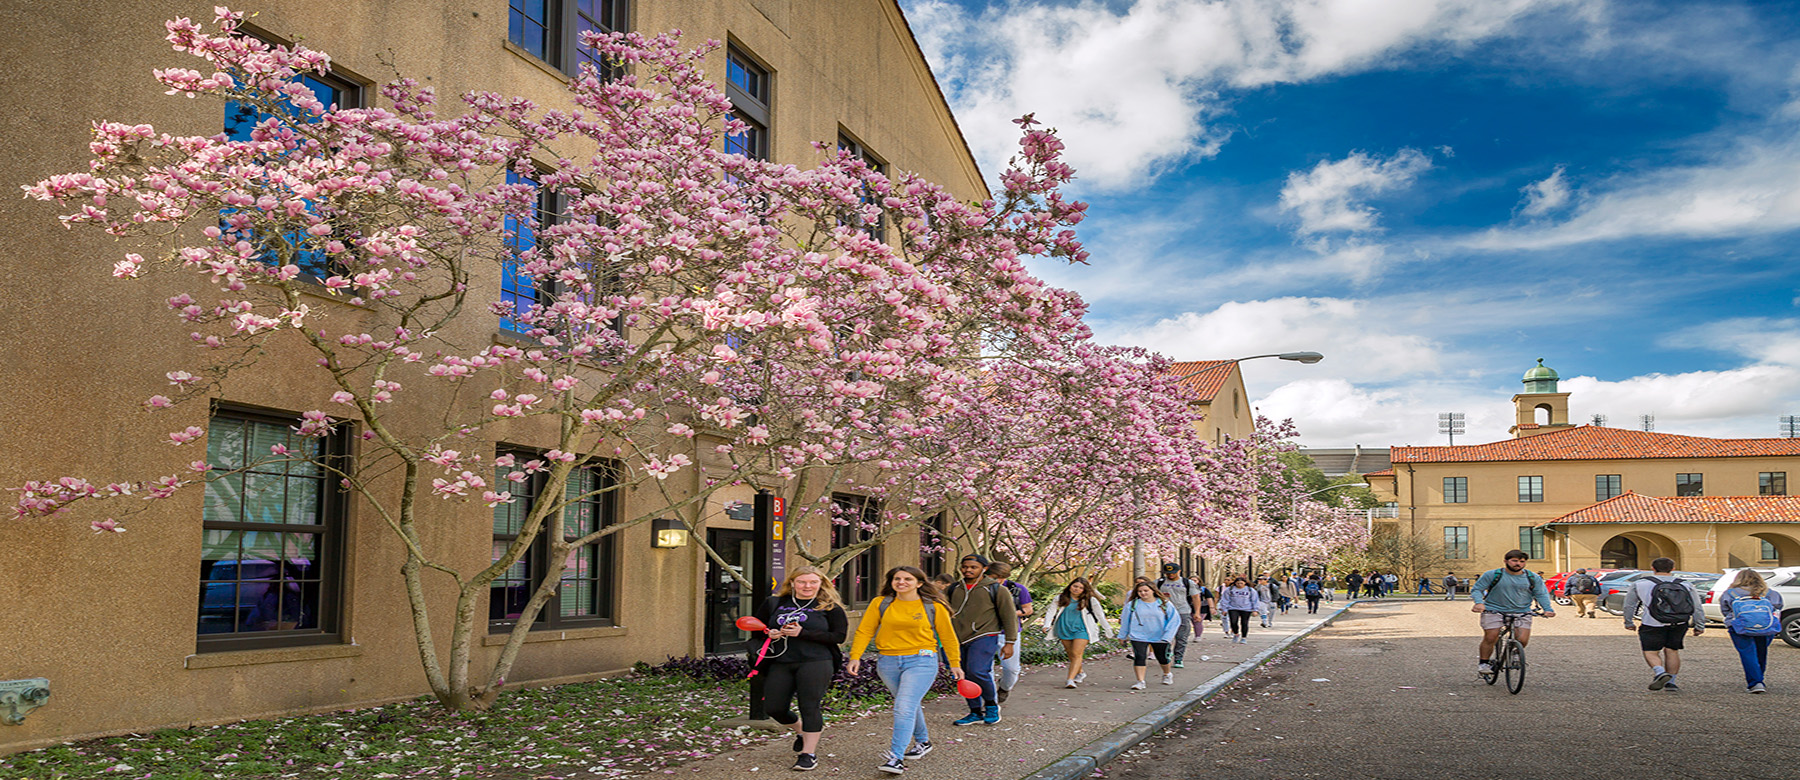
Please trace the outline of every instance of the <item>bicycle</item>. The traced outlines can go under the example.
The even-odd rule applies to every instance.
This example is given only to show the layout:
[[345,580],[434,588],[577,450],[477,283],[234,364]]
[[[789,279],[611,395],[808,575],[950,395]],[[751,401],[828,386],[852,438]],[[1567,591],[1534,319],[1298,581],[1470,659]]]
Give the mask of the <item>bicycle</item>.
[[1503,673],[1506,677],[1509,693],[1517,695],[1523,687],[1526,667],[1524,647],[1514,635],[1514,624],[1519,618],[1529,616],[1541,616],[1543,612],[1535,610],[1531,612],[1497,612],[1502,618],[1503,624],[1496,645],[1496,655],[1490,666],[1490,671],[1479,674],[1490,685],[1495,684]]

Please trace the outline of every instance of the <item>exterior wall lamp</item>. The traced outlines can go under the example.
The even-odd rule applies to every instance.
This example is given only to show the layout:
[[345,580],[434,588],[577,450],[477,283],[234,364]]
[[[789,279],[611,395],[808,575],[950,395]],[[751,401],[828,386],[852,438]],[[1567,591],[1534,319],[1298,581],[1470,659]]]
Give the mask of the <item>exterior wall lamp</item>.
[[664,549],[678,548],[686,546],[689,542],[690,533],[686,526],[677,518],[659,518],[652,521],[653,538],[652,543],[653,548]]

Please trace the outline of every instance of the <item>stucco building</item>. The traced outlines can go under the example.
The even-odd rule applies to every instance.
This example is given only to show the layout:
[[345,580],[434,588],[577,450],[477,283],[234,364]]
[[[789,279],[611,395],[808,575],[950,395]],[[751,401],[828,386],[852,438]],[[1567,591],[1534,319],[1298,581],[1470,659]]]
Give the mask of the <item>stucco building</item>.
[[[389,701],[427,692],[397,571],[403,557],[391,531],[306,463],[280,474],[250,474],[227,490],[189,491],[134,518],[128,534],[95,537],[82,522],[63,519],[0,522],[0,625],[7,626],[0,679],[49,678],[51,701],[17,726],[0,726],[0,753],[90,735]],[[473,3],[266,0],[253,8],[247,31],[277,43],[299,41],[332,54],[333,74],[307,83],[330,104],[376,106],[390,66],[450,96],[474,89],[521,95],[547,107],[568,105],[564,84],[587,54],[575,39],[581,29],[681,30],[693,46],[708,38],[725,42],[706,62],[751,130],[728,149],[807,167],[819,157],[814,142],[850,148],[889,172],[914,171],[970,201],[988,197],[980,172],[895,0],[602,0],[567,2],[481,0]],[[0,211],[0,333],[6,334],[0,384],[10,402],[0,407],[0,486],[65,474],[123,478],[180,472],[196,453],[167,446],[164,431],[190,424],[210,430],[209,458],[226,465],[331,391],[311,384],[300,354],[271,354],[200,402],[154,419],[128,412],[168,385],[163,373],[187,357],[186,330],[165,313],[163,300],[181,290],[165,280],[119,285],[107,273],[119,250],[96,231],[64,231],[51,205],[21,202]],[[181,136],[234,131],[221,103],[166,96],[149,71],[195,64],[163,41],[167,18],[210,19],[213,5],[162,0],[125,4],[74,0],[12,7],[4,35],[7,83],[0,100],[0,165],[13,187],[87,167],[90,122],[143,122]],[[747,598],[693,546],[656,550],[648,523],[591,546],[528,643],[510,680],[521,684],[580,679],[662,658],[733,650],[743,638],[728,626]],[[444,502],[422,542],[479,567],[516,524],[507,507]],[[699,513],[709,539],[728,559],[747,554],[750,523],[726,516],[724,504],[749,495],[723,495]],[[850,579],[921,558],[918,545],[886,543],[857,561]],[[510,629],[508,601],[535,582],[524,567],[491,591],[490,631]],[[470,443],[500,451],[541,447],[539,433],[523,425],[502,440]],[[596,523],[632,513],[628,494],[584,508]],[[504,337],[505,321],[470,317],[464,342]],[[396,425],[430,426],[434,399],[415,396],[419,408],[395,415]],[[333,440],[318,457],[356,457],[353,442]],[[498,270],[475,285],[506,290]],[[440,615],[452,605],[445,591],[432,593]],[[273,578],[292,585],[277,599],[266,582]],[[692,468],[688,480],[726,476]],[[498,652],[496,633],[480,651]]]
[[1558,375],[1540,362],[1523,376],[1524,392],[1512,397],[1517,411],[1511,439],[1472,445],[1391,448],[1392,470],[1367,474],[1374,490],[1395,505],[1394,519],[1376,519],[1376,530],[1414,535],[1442,548],[1445,568],[1465,575],[1500,566],[1503,553],[1517,547],[1532,556],[1528,567],[1548,572],[1587,566],[1646,568],[1654,557],[1671,557],[1682,570],[1715,571],[1734,566],[1800,564],[1800,514],[1788,493],[1787,474],[1800,471],[1800,439],[1719,439],[1569,423],[1569,393],[1558,391]]

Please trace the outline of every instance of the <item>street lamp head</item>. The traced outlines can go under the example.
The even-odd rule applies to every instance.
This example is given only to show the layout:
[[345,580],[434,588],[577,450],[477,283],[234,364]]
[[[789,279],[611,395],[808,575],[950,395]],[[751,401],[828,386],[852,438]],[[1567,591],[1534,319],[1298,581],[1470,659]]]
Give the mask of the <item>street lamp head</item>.
[[1291,352],[1278,354],[1277,357],[1282,360],[1294,361],[1309,365],[1320,362],[1323,358],[1322,354],[1315,352],[1305,351],[1307,352]]

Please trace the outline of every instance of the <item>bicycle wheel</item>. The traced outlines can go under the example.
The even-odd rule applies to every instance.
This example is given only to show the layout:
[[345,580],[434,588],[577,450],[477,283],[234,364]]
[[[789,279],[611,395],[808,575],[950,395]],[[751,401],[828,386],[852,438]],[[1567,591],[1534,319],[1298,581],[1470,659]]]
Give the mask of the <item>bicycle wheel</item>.
[[1497,647],[1496,657],[1490,662],[1490,671],[1479,676],[1488,684],[1493,685],[1499,680],[1502,668],[1507,662],[1507,644],[1503,640]]
[[1522,688],[1524,683],[1526,666],[1523,646],[1519,644],[1516,640],[1508,641],[1507,658],[1504,664],[1504,671],[1508,684],[1508,689],[1511,694],[1518,694]]

